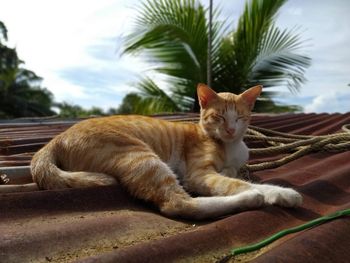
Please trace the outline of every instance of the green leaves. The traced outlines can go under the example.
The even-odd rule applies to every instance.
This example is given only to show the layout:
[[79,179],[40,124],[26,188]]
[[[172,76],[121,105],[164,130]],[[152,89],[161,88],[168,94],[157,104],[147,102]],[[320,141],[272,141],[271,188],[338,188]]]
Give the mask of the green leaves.
[[139,90],[139,97],[134,109],[134,112],[140,114],[151,114],[157,112],[171,112],[180,111],[180,109],[176,102],[171,98],[149,78],[144,78],[136,85]]
[[[295,30],[282,30],[274,25],[274,20],[279,10],[287,0],[252,0],[247,2],[235,30],[228,30],[230,24],[219,21],[219,11],[214,8],[213,24],[212,28],[213,36],[211,59],[212,63],[212,87],[217,91],[229,91],[235,93],[239,93],[256,84],[263,84],[265,88],[286,86],[291,92],[296,92],[305,80],[304,74],[306,69],[310,64],[310,58],[300,53],[302,42]],[[191,110],[196,102],[195,88],[200,81],[206,83],[207,65],[208,26],[207,11],[200,2],[193,0],[147,0],[140,7],[134,31],[126,37],[124,53],[143,55],[148,62],[155,65],[152,70],[165,76],[169,84],[171,96],[155,96],[159,98],[164,98],[166,107],[150,107],[156,110],[160,109],[165,110],[170,105],[175,110],[174,103],[177,103],[177,110]],[[137,86],[145,104],[148,98],[154,98],[154,90],[145,88],[144,83]],[[269,99],[272,93],[263,92],[265,103],[257,103],[257,107],[268,104],[274,106],[273,102]],[[147,80],[147,87],[156,87],[155,82],[151,83]],[[150,99],[149,103],[155,103]]]
[[1,20],[0,23],[0,45],[1,43],[1,39],[4,39],[6,41],[8,40],[7,33],[7,29],[5,25]]
[[135,31],[126,38],[126,46],[124,50],[125,53],[132,53],[143,50],[147,61],[156,64],[155,71],[168,76],[172,78],[172,84],[182,86],[195,85],[199,82],[205,82],[206,78],[207,38],[207,28],[206,13],[202,5],[193,0],[155,1],[147,0],[141,7],[139,16],[136,21]]
[[236,67],[232,70],[237,73],[236,84],[239,87],[243,87],[247,85],[248,76],[251,72],[252,68],[261,49],[263,49],[262,42],[272,23],[278,9],[286,2],[285,0],[265,1],[254,0],[249,3],[246,1],[245,9],[238,22],[238,25],[236,31],[232,33],[233,37],[232,46],[232,50]]
[[41,78],[31,71],[21,67],[22,61],[18,58],[16,50],[8,47],[1,42],[1,40],[7,40],[7,31],[5,26],[0,20],[0,118],[31,116],[43,116],[52,115],[54,112],[50,109],[52,105],[52,94],[46,89],[40,87]]
[[253,83],[260,82],[266,87],[275,86],[286,86],[293,92],[297,92],[302,84],[306,81],[304,76],[305,70],[311,63],[311,59],[305,55],[295,52],[302,48],[302,43],[298,34],[295,33],[295,30],[285,30],[281,31],[279,28],[272,26],[265,35],[262,41],[261,49],[254,62],[254,64],[249,76],[249,81]]

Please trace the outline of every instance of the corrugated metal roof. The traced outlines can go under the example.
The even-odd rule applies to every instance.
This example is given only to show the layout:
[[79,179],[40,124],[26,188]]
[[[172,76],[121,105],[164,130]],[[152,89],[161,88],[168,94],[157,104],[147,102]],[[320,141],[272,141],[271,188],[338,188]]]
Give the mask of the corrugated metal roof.
[[[209,221],[189,221],[172,219],[164,217],[148,204],[132,198],[122,189],[114,187],[100,187],[85,189],[72,189],[0,194],[0,262],[172,262],[213,262],[223,257],[232,248],[258,241],[284,228],[295,226],[340,209],[350,208],[350,151],[339,153],[326,153],[322,152],[308,155],[275,169],[261,171],[253,173],[256,180],[295,188],[303,194],[304,200],[303,206],[295,209],[271,207],[248,211]],[[348,262],[350,255],[350,218],[342,218],[320,226],[285,237],[257,252],[241,256],[236,261],[252,260],[252,262]],[[75,121],[37,121],[32,122],[27,121],[0,123],[0,168],[11,174],[12,182],[20,184],[30,182],[27,166],[33,154],[54,136],[71,126]],[[253,116],[252,125],[290,133],[319,135],[337,132],[345,124],[350,123],[350,113],[346,114],[292,114],[271,116],[263,115]],[[163,115],[159,117],[175,120],[182,118],[194,119],[197,115]],[[261,160],[253,156],[251,162]]]

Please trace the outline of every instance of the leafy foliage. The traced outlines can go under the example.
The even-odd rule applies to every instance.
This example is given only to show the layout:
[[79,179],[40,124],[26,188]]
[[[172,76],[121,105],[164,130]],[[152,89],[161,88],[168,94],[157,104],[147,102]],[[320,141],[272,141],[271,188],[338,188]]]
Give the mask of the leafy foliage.
[[[139,8],[139,15],[136,20],[134,31],[125,38],[125,46],[124,53],[144,55],[146,60],[156,66],[152,70],[166,76],[170,85],[169,90],[171,95],[154,96],[154,90],[159,94],[160,88],[153,82],[142,80],[138,86],[142,98],[139,102],[146,112],[154,111],[198,110],[195,91],[197,83],[206,82],[208,34],[209,30],[207,11],[200,2],[193,0],[175,0],[171,1],[159,0],[147,0]],[[238,93],[257,83],[263,84],[265,88],[285,86],[292,92],[296,92],[305,80],[304,75],[305,70],[310,64],[310,58],[299,53],[302,47],[299,35],[293,30],[282,30],[275,26],[274,22],[277,12],[286,0],[252,0],[246,3],[244,11],[239,20],[236,30],[229,30],[230,23],[219,21],[219,11],[215,10],[213,15],[212,36],[212,50],[211,54],[213,83],[212,87],[217,91],[227,91]],[[270,97],[275,93],[263,92],[264,103],[257,103],[256,108],[261,111],[273,108],[274,104]],[[159,105],[159,98],[165,98],[167,107],[156,107],[151,105]],[[150,106],[142,105],[147,100]]]
[[8,40],[7,35],[7,29],[5,25],[1,20],[0,22],[0,45],[2,41],[2,40],[6,41]]
[[60,111],[58,115],[59,117],[66,118],[81,118],[95,116],[101,116],[106,115],[101,108],[96,107],[92,107],[92,108],[87,110],[78,105],[73,105],[66,102],[62,102],[64,103],[56,103],[55,107],[56,106],[58,107]]
[[[120,106],[117,111],[117,113],[122,114],[151,114],[155,112],[168,112],[179,111],[179,109],[172,99],[152,81],[149,79],[145,79],[139,83],[139,88],[141,92],[137,94],[135,93],[130,93],[125,96]],[[145,94],[145,96],[142,95]]]
[[42,116],[52,115],[54,113],[51,108],[53,98],[51,93],[46,89],[40,87],[41,78],[31,71],[23,68],[20,66],[24,63],[18,58],[16,50],[8,47],[2,42],[7,40],[7,30],[4,24],[0,20],[0,117],[5,118],[13,117]]

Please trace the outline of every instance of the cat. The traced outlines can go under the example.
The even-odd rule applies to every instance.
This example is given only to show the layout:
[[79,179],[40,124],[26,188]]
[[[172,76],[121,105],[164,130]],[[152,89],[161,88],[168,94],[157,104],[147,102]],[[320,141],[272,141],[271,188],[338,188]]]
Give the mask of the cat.
[[258,208],[264,205],[278,205],[286,207],[300,206],[303,197],[293,189],[273,185],[252,183],[237,178],[237,172],[241,166],[247,162],[249,156],[248,149],[243,141],[243,137],[248,127],[253,107],[262,90],[262,86],[255,86],[238,95],[231,93],[217,93],[205,84],[198,84],[197,91],[200,108],[200,120],[198,124],[173,122],[150,117],[133,115],[120,115],[90,119],[79,122],[56,137],[35,154],[31,162],[31,172],[34,180],[40,189],[58,189],[70,187],[84,187],[120,184],[132,195],[156,205],[164,216],[197,219],[213,218],[244,210]]

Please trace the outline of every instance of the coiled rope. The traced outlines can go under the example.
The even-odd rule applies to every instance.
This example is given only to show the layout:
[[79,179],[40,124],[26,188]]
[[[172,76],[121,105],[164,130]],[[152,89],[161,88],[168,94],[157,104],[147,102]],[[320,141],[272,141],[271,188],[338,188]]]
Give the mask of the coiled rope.
[[250,172],[276,168],[299,158],[307,154],[314,152],[342,152],[350,150],[350,124],[342,126],[342,132],[333,134],[316,136],[308,135],[299,135],[280,132],[250,125],[245,139],[251,141],[261,141],[269,144],[272,146],[261,148],[256,148],[250,149],[250,153],[254,155],[268,156],[274,154],[289,154],[281,158],[270,161],[254,164],[247,164],[242,167],[240,171],[241,175],[246,175]]

